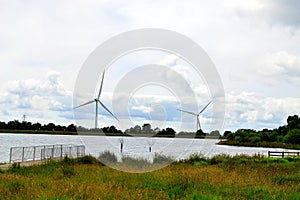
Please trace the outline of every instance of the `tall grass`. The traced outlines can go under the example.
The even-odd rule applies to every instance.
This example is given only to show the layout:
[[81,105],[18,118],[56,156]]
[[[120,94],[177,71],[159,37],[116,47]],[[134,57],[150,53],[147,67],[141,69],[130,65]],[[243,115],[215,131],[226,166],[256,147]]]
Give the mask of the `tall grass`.
[[[112,169],[99,163],[96,158],[90,157],[78,159],[70,159],[66,158],[62,161],[51,161],[42,165],[26,167],[20,167],[16,166],[0,174],[0,199],[300,199],[300,158],[290,158],[278,159],[255,156],[250,157],[243,155],[234,156],[220,155],[210,158],[206,158],[200,154],[195,154],[188,159],[175,163],[154,172],[138,174],[134,173],[128,173]],[[136,162],[126,156],[125,163]],[[64,174],[64,168],[71,171]],[[198,164],[205,161],[206,165]],[[115,164],[122,164],[120,161]]]

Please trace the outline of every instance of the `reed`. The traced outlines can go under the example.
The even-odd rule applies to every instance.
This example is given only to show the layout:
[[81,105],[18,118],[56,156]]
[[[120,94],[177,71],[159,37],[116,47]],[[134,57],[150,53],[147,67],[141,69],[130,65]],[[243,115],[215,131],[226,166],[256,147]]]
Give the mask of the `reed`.
[[[0,173],[0,199],[300,199],[300,161],[299,157],[291,158],[278,158],[274,159],[258,156],[247,156],[243,155],[233,156],[221,155],[210,158],[205,158],[200,153],[198,159],[196,154],[186,160],[174,163],[154,172],[142,173],[128,173],[116,170],[103,165],[94,158],[90,157],[77,159],[65,159],[62,161],[51,161],[42,165],[38,165],[27,167],[23,167],[15,166]],[[125,162],[129,164],[135,161],[126,157]],[[205,161],[206,165],[198,164]],[[141,164],[147,164],[145,160]]]

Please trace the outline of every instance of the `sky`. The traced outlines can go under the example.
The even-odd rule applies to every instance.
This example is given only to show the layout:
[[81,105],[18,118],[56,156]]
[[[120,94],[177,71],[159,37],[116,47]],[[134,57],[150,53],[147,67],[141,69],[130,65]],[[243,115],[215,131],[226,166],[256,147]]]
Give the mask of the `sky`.
[[[204,1],[194,0],[184,1],[158,0],[120,1],[116,0],[86,1],[42,1],[0,0],[0,121],[22,120],[24,113],[27,120],[33,122],[48,123],[52,122],[63,125],[72,124],[92,126],[95,114],[94,105],[87,106],[77,111],[81,113],[80,119],[74,119],[73,102],[73,94],[77,76],[83,64],[92,51],[111,37],[127,31],[143,28],[157,28],[171,30],[187,36],[203,48],[213,62],[222,81],[225,93],[225,109],[224,122],[220,130],[236,130],[242,128],[260,129],[277,127],[285,124],[289,115],[300,114],[300,12],[299,14],[300,2],[296,0],[273,0],[257,1],[220,0]],[[166,65],[182,75],[190,84],[198,99],[197,103],[185,108],[197,113],[212,99],[203,80],[197,79],[188,63],[177,57],[163,52],[153,52],[145,51],[133,53],[117,61],[106,73],[101,100],[110,109],[124,122],[121,126],[106,112],[101,108],[98,123],[100,127],[111,125],[124,129],[127,125],[148,123],[161,127],[170,127],[190,131],[195,129],[196,121],[194,117],[180,113],[177,109],[182,104],[171,91],[159,86],[144,86],[133,92],[129,102],[125,102],[120,98],[113,98],[113,92],[124,76],[139,66],[153,63]],[[202,128],[208,130],[215,117],[212,113],[212,105],[200,117]],[[82,103],[93,99],[97,92],[82,97]],[[97,91],[100,81],[95,87]]]

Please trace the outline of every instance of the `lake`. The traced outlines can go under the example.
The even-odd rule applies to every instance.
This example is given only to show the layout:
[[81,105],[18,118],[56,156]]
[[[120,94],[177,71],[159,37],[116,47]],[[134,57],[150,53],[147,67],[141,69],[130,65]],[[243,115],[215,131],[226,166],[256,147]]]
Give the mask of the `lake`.
[[[208,157],[223,153],[231,155],[242,154],[252,155],[255,154],[260,154],[267,155],[267,151],[294,151],[280,148],[245,147],[241,147],[221,145],[217,145],[218,139],[196,139],[176,138],[132,137],[102,136],[72,135],[48,135],[26,134],[12,134],[0,133],[0,139],[1,143],[0,148],[0,162],[8,162],[9,160],[10,147],[27,146],[52,145],[56,144],[77,145],[85,145],[86,149],[86,154],[90,154],[96,157],[98,157],[101,152],[108,151],[115,153],[119,158],[123,155],[127,155],[135,158],[142,157],[151,160],[154,154],[158,153],[172,156],[178,160],[181,159],[186,158],[193,153],[201,153]],[[122,139],[124,141],[123,148],[123,153],[120,153],[120,143]],[[151,145],[151,152],[149,152],[149,148]]]
[[[221,145],[217,145],[218,139],[198,139],[176,138],[165,138],[143,137],[128,137],[106,136],[69,135],[47,135],[25,134],[11,134],[1,133],[0,138],[1,143],[0,150],[0,162],[9,162],[9,157],[10,147],[36,146],[43,145],[65,144],[66,145],[85,145],[86,149],[86,154],[89,154],[98,157],[101,152],[108,151],[115,153],[119,158],[123,155],[134,157],[142,157],[151,160],[154,154],[158,153],[171,156],[177,159],[177,160],[189,157],[190,154],[195,153],[201,153],[208,157],[223,153],[231,155],[242,154],[252,155],[255,154],[260,154],[267,155],[268,151],[294,151],[278,148],[248,147],[242,147]],[[120,153],[121,140],[123,140],[123,152]],[[151,145],[151,152],[148,150]]]

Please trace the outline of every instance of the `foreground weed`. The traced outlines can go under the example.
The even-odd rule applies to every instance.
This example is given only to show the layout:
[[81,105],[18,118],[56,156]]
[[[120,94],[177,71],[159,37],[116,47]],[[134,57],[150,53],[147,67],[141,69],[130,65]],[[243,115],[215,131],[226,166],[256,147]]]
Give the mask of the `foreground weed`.
[[103,163],[113,164],[117,163],[117,156],[115,154],[108,151],[105,151],[99,155],[98,159]]
[[164,154],[155,153],[153,160],[153,163],[156,164],[167,164],[175,162],[175,160],[172,156],[162,155]]
[[[202,157],[195,157],[188,162],[176,162],[161,169],[150,173],[128,173],[112,169],[106,166],[99,165],[93,158],[85,158],[80,160],[72,159],[67,159],[57,162],[52,161],[42,165],[27,167],[15,167],[16,169],[9,169],[0,174],[0,199],[296,199],[300,199],[300,176],[299,172],[300,164],[299,160],[290,159],[286,162],[269,159],[267,163],[262,161],[266,158],[240,156],[235,158],[223,156],[202,160]],[[142,167],[150,163],[136,159],[125,158],[122,162],[117,162],[118,165],[123,165],[123,162],[129,164],[132,169],[136,163]]]

